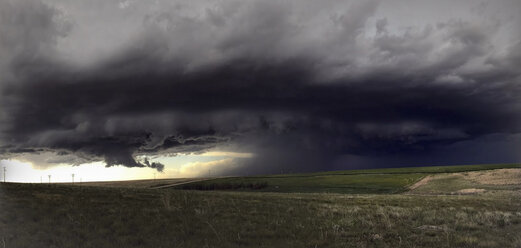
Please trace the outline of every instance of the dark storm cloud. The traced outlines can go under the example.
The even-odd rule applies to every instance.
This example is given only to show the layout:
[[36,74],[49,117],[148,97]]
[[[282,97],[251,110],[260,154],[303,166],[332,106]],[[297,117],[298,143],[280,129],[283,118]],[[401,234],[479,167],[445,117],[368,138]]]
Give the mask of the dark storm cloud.
[[[136,160],[137,155],[158,154],[197,153],[219,148],[255,153],[256,157],[242,161],[243,166],[227,173],[254,173],[277,172],[281,169],[298,171],[339,168],[368,157],[412,157],[418,162],[433,163],[433,154],[443,147],[500,133],[506,137],[521,132],[520,71],[520,37],[509,29],[517,19],[487,23],[474,16],[468,19],[441,18],[437,23],[404,27],[393,26],[392,8],[385,12],[379,1],[352,2],[330,1],[319,4],[315,2],[227,1],[211,4],[199,2],[189,6],[164,4],[150,12],[141,2],[109,2],[99,11],[112,11],[114,16],[139,21],[139,27],[128,27],[117,21],[120,33],[128,32],[134,34],[107,54],[92,55],[78,50],[99,46],[85,43],[83,33],[74,30],[88,29],[71,6],[31,1],[5,1],[0,3],[0,38],[1,72],[6,76],[1,79],[0,152],[7,157],[20,152],[58,152],[57,157],[75,154],[83,161],[105,160],[107,166],[118,165],[164,169],[162,164]],[[116,44],[117,38],[112,37],[100,27],[98,41],[107,36],[106,48]],[[520,7],[515,2],[503,1],[504,6]],[[389,16],[375,16],[382,11]]]

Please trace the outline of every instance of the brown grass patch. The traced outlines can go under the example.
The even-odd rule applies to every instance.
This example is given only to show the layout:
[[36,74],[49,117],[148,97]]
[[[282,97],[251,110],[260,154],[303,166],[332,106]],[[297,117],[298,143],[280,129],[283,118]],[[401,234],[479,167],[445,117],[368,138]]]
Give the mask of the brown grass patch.
[[521,185],[521,169],[497,169],[499,170],[484,171],[476,172],[472,172],[466,173],[465,177],[470,180],[477,183],[481,184],[494,185]]

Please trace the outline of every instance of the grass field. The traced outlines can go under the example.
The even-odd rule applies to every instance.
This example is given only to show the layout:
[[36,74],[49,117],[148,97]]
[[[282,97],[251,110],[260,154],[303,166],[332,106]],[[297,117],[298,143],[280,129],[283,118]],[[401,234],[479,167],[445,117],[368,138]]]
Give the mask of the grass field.
[[[81,186],[107,187],[124,188],[150,188],[159,187],[186,182],[197,181],[197,179],[183,178],[176,178],[174,179],[161,179],[153,180],[149,179],[141,180],[116,181],[109,181],[89,182],[77,183],[74,185]],[[66,185],[72,185],[74,184],[68,183],[60,183]]]
[[[214,189],[223,190],[227,190],[232,189],[245,191],[250,190],[270,192],[308,192],[341,193],[380,194],[399,193],[407,191],[409,186],[416,182],[427,175],[462,172],[476,171],[507,168],[521,168],[521,164],[493,164],[489,165],[442,166],[430,167],[416,167],[400,168],[365,170],[355,170],[324,172],[300,174],[274,175],[250,177],[234,177],[220,178],[176,186],[177,189],[208,190]],[[248,187],[251,185],[265,185],[265,187]]]
[[[521,169],[489,170],[423,174],[415,180],[415,189],[407,190],[412,184],[407,181],[408,187],[400,189],[399,194],[363,194],[370,186],[363,187],[357,192],[355,187],[351,188],[355,194],[321,193],[288,193],[258,192],[251,190],[227,191],[200,191],[168,189],[150,189],[148,185],[141,187],[87,187],[76,185],[54,184],[0,184],[0,247],[235,247],[521,247],[521,178],[516,177]],[[330,174],[327,181],[321,178],[329,175],[317,175],[318,180],[308,182],[303,189],[307,192],[314,184],[321,188],[331,188],[325,182],[340,184],[345,175],[335,179]],[[360,180],[367,179],[366,184],[393,185],[387,177],[375,177],[370,180],[370,175],[358,174]],[[485,189],[470,194],[461,192],[466,189]],[[272,176],[279,180],[292,178],[287,176]],[[298,182],[289,180],[288,188]],[[387,176],[402,176],[398,173]],[[373,176],[384,174],[380,171]]]

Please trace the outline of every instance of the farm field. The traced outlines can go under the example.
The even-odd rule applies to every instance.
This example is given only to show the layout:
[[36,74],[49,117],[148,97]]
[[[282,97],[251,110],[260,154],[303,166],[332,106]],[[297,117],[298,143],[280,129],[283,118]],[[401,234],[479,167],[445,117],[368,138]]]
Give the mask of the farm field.
[[[273,192],[264,192],[269,186],[263,189],[241,189],[234,191],[209,191],[179,190],[174,187],[151,190],[150,185],[133,186],[89,187],[61,184],[0,184],[0,246],[7,247],[521,247],[521,170],[512,165],[501,167],[495,166],[490,170],[454,170],[449,173],[431,172],[420,173],[414,170],[427,168],[411,168],[415,180],[407,181],[402,174],[386,174],[379,171],[372,180],[367,174],[352,175],[359,181],[352,179],[348,184],[362,185],[362,181],[367,179],[365,188],[350,187],[352,194],[328,193],[321,190],[335,188],[326,184],[342,185],[347,178],[345,174],[334,179],[334,172],[329,175],[322,173],[309,174],[310,178],[318,176],[317,180],[304,183],[295,178],[303,179],[303,173],[293,179],[291,175],[267,177],[288,182],[278,188],[294,191],[289,193]],[[298,191],[309,192],[313,185],[321,189],[313,193],[303,193]],[[407,169],[391,169],[406,174]],[[380,194],[364,193],[374,189]],[[231,180],[231,178],[221,178],[213,180]],[[392,176],[400,178],[393,181]]]

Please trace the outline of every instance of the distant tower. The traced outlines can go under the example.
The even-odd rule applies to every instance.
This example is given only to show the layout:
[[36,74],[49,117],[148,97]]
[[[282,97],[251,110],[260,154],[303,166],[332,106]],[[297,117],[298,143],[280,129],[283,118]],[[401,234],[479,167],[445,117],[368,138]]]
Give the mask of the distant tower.
[[72,184],[74,184],[74,180],[75,174],[73,172],[72,177]]
[[49,183],[50,185],[51,181],[51,175],[48,175]]
[[3,170],[3,180],[5,184],[6,181],[6,168],[4,165]]

